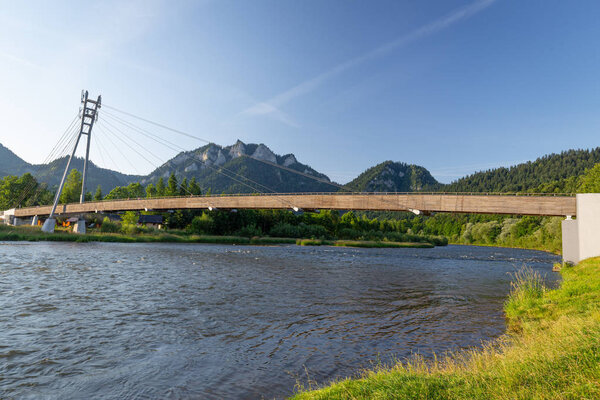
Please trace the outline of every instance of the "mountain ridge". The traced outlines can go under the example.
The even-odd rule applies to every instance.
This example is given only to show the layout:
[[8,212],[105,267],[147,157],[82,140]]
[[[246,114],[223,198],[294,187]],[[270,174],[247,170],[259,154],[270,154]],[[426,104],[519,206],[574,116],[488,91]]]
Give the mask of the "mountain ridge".
[[[195,178],[204,191],[210,188],[213,193],[244,193],[256,191],[290,192],[313,191],[331,192],[337,190],[336,185],[330,181],[329,177],[298,161],[294,154],[276,155],[266,144],[247,143],[238,140],[233,145],[223,146],[211,143],[193,150],[181,152],[145,177],[141,182],[144,185],[157,183],[160,178],[167,179],[172,172],[179,180]],[[315,179],[290,172],[289,168],[303,174],[311,176]],[[274,164],[284,168],[279,168],[273,165]]]

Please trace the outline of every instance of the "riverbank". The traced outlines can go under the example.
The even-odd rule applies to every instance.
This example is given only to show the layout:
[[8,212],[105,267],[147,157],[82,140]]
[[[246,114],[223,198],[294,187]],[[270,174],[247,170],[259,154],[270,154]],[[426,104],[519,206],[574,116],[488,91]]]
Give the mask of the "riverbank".
[[505,304],[508,329],[504,336],[478,349],[467,350],[441,357],[431,362],[417,358],[386,368],[364,371],[358,379],[346,379],[317,390],[302,387],[294,399],[371,399],[375,398],[418,399],[600,399],[600,258],[594,258],[561,270],[563,281],[558,289],[544,288],[540,275],[527,270],[516,275],[512,290]]
[[182,231],[168,232],[157,231],[150,233],[127,234],[119,233],[104,233],[93,231],[84,235],[74,234],[66,230],[58,230],[52,234],[43,233],[38,227],[13,227],[0,225],[0,241],[49,241],[72,242],[109,242],[140,243],[157,242],[180,243],[226,244],[237,245],[265,245],[294,244],[304,246],[325,246],[371,248],[434,248],[434,244],[426,242],[400,242],[378,241],[336,240],[304,239],[267,237],[254,237],[199,235],[189,234]]

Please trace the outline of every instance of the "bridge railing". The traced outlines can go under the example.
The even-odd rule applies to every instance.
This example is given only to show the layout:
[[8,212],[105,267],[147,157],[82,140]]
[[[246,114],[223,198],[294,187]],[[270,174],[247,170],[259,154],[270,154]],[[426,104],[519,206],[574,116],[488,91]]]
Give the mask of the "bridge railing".
[[[224,194],[173,196],[143,197],[112,199],[106,199],[87,202],[90,203],[116,202],[124,201],[154,199],[178,199],[201,198],[236,197],[257,196],[313,196],[317,195],[322,196],[329,196],[334,195],[339,196],[362,195],[370,196],[381,195],[449,195],[476,196],[493,196],[536,197],[574,197],[576,193],[533,193],[511,192],[293,192],[291,193],[244,193]],[[37,206],[35,207],[22,207],[25,208],[38,208],[46,206]]]

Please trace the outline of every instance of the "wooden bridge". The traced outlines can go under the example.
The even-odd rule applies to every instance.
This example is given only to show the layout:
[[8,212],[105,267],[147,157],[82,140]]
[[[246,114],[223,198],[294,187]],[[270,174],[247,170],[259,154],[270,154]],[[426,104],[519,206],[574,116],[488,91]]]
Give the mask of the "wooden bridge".
[[[73,215],[91,213],[129,211],[191,209],[251,209],[340,210],[393,211],[411,211],[417,214],[425,214],[437,212],[460,213],[528,215],[541,216],[576,216],[576,196],[532,195],[469,194],[415,193],[314,193],[296,194],[275,194],[203,196],[128,199],[58,205],[56,215]],[[18,218],[50,216],[52,206],[36,207],[14,209],[14,216]]]

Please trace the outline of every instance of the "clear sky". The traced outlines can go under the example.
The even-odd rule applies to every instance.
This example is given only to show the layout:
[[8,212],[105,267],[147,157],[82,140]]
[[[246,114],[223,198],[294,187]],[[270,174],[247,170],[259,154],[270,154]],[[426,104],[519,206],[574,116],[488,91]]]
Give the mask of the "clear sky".
[[[369,167],[388,159],[423,165],[442,183],[491,166],[509,165],[571,148],[592,148],[600,145],[600,1],[518,0],[357,1],[335,0],[93,1],[26,1],[0,0],[0,142],[31,163],[43,161],[79,108],[80,90],[86,88],[92,96],[102,94],[104,103],[226,145],[238,140],[267,144],[276,154],[295,153],[298,159],[343,184]],[[92,158],[97,164],[130,173],[148,173],[155,167],[133,155],[128,164],[115,152],[114,162],[104,163],[92,149]],[[191,150],[203,144],[164,131],[164,136]],[[166,161],[176,152],[149,143],[148,147]]]

